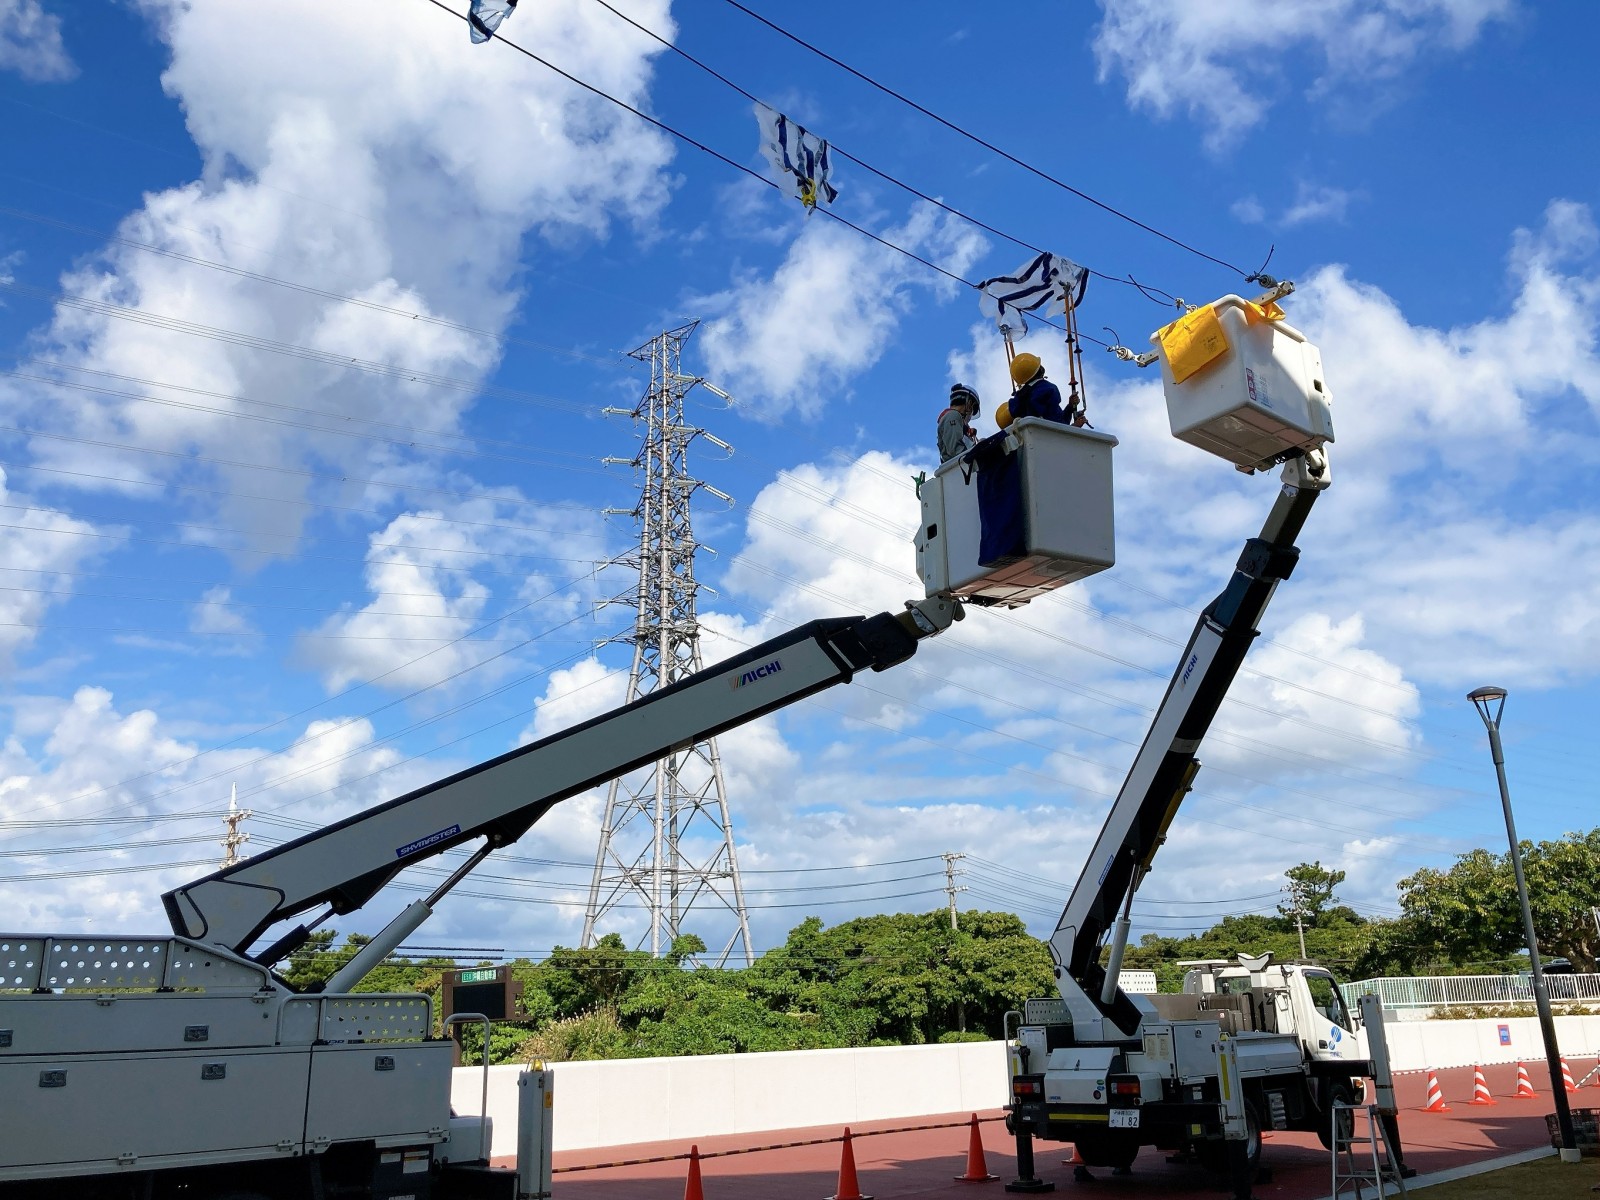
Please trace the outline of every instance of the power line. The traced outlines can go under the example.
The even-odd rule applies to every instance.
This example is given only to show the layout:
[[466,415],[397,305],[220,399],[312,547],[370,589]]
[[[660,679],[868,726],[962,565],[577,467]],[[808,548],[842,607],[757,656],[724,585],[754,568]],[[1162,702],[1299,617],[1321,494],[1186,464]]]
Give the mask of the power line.
[[[780,185],[760,173],[639,109],[566,71],[517,43],[497,34],[493,40],[514,50],[589,92],[623,109],[649,124],[775,190],[781,190]],[[944,277],[976,290],[976,283],[898,244],[855,223],[829,208],[821,207],[814,210],[884,247],[915,261]],[[467,17],[438,0],[426,0],[429,4],[466,23]],[[1085,334],[1078,334],[1082,339],[1104,347],[1109,343]],[[1058,329],[1063,328],[1044,318],[1040,318],[1043,323]]]
[[586,406],[560,398],[392,364],[221,328],[137,308],[0,280],[1,291],[135,323],[168,332],[179,333],[225,344],[263,351],[343,369],[355,370],[390,379],[453,391],[484,394],[576,414],[588,411]]
[[516,345],[549,353],[565,355],[609,366],[631,366],[620,351],[603,357],[568,348],[478,328],[422,312],[414,312],[233,266],[169,248],[74,224],[15,208],[0,206],[0,214],[81,235],[100,239],[145,252],[243,278],[413,321],[478,336],[501,344]]
[[[846,151],[830,138],[828,145],[830,152],[857,165],[871,174],[972,225],[1031,252],[1044,253],[1043,248],[989,224],[982,220],[935,197]],[[761,107],[776,110],[751,92],[678,45],[625,14],[605,0],[593,0],[626,23],[721,82],[744,98]],[[1138,288],[1133,281],[1088,268],[1097,278]]]
[[1043,180],[1181,249],[1245,277],[1247,282],[1254,281],[1248,273],[1233,264],[1209,254],[1152,226],[1036,167],[938,114],[822,50],[736,0],[725,0],[732,6],[770,29],[883,93],[890,96],[959,135],[998,155]]

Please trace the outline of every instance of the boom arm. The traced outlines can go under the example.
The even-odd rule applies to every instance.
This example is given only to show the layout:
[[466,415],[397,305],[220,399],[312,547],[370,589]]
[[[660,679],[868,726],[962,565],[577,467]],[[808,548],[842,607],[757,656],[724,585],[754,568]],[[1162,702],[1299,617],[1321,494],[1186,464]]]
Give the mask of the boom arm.
[[[961,613],[954,600],[919,600],[905,613],[817,620],[599,717],[446,778],[166,893],[162,899],[174,931],[242,954],[270,927],[325,902],[336,915],[358,910],[403,868],[474,839],[485,839],[482,847],[451,884],[492,848],[514,843],[556,803],[602,782],[844,681],[861,669],[882,670],[913,656],[920,638],[939,632]],[[310,934],[302,924],[259,957],[275,962]]]
[[[1201,614],[1155,716],[1050,940],[1060,991],[1076,1026],[1105,1021],[1123,1036],[1136,1036],[1142,1013],[1115,983],[1127,934],[1127,910],[1198,770],[1197,750],[1258,631],[1257,626],[1279,582],[1289,577],[1299,556],[1294,543],[1317,496],[1331,482],[1324,453],[1318,449],[1285,465],[1283,488],[1258,537],[1248,540],[1227,587]],[[1117,931],[1108,970],[1100,965],[1100,945],[1115,923]]]

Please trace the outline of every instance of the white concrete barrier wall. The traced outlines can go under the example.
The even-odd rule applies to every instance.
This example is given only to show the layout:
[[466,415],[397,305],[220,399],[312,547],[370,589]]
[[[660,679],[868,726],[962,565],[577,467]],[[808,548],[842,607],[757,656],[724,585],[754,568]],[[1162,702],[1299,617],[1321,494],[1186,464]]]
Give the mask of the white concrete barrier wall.
[[[1007,1076],[1004,1042],[975,1043],[554,1063],[554,1150],[562,1151],[645,1142],[994,1109],[1006,1103]],[[489,1067],[488,1112],[494,1120],[493,1155],[515,1154],[518,1066]],[[478,1113],[484,1076],[482,1067],[463,1067],[453,1073],[452,1102],[458,1114]]]
[[[1417,1070],[1467,1066],[1516,1061],[1535,1062],[1543,1059],[1544,1051],[1537,1017],[1497,1019],[1402,1021],[1386,1022],[1385,1028],[1394,1070]],[[1555,1018],[1557,1039],[1562,1053],[1572,1059],[1600,1054],[1600,1016],[1559,1016]]]
[[[560,1151],[660,1141],[994,1109],[1005,1104],[1007,1079],[1004,1042],[558,1063],[554,1065],[554,1149]],[[1435,1069],[1543,1059],[1537,1019],[1392,1021],[1385,1024],[1394,1070]],[[493,1154],[515,1154],[518,1066],[490,1067],[488,1110],[494,1121]],[[1557,1017],[1557,1036],[1563,1053],[1573,1059],[1600,1054],[1600,1017]],[[458,1114],[476,1114],[480,1107],[482,1067],[456,1069],[451,1098]],[[1501,1025],[1510,1041],[1501,1042]]]

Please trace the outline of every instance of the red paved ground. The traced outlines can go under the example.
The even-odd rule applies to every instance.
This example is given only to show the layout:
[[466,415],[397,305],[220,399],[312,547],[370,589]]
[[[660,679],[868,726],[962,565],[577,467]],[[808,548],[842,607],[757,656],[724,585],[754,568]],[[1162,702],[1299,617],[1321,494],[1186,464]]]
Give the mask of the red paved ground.
[[[1426,1076],[1404,1075],[1397,1084],[1407,1162],[1423,1174],[1548,1144],[1544,1114],[1550,1111],[1549,1082],[1542,1063],[1528,1064],[1538,1099],[1514,1101],[1515,1065],[1489,1066],[1484,1073],[1498,1105],[1473,1108],[1471,1068],[1438,1071],[1450,1113],[1422,1113]],[[908,1121],[877,1122],[854,1127],[853,1147],[862,1192],[879,1198],[1003,1196],[1001,1183],[1015,1176],[1014,1143],[998,1120],[980,1126],[989,1169],[1002,1180],[980,1185],[957,1183],[952,1177],[964,1172],[968,1133],[965,1127],[874,1135],[872,1131],[914,1124],[966,1121],[968,1113]],[[704,1159],[702,1173],[705,1200],[822,1200],[836,1192],[840,1145],[830,1144]],[[555,1156],[554,1200],[682,1200],[686,1167],[682,1161],[578,1171],[562,1168],[688,1152],[688,1142],[632,1144],[609,1150],[564,1152]],[[1269,1133],[1262,1160],[1272,1175],[1254,1188],[1260,1200],[1310,1200],[1330,1193],[1329,1158],[1312,1134]],[[1099,1171],[1095,1190],[1131,1200],[1188,1193],[1208,1199],[1226,1194],[1215,1178],[1196,1167],[1168,1164],[1161,1153],[1147,1148],[1126,1178]],[[701,1153],[839,1135],[838,1127],[697,1139]],[[1077,1189],[1062,1147],[1038,1142],[1035,1161],[1041,1178],[1057,1181],[1060,1194]],[[1590,1087],[1571,1097],[1573,1107],[1600,1107],[1600,1088]],[[1576,1078],[1581,1079],[1595,1059],[1568,1059]]]

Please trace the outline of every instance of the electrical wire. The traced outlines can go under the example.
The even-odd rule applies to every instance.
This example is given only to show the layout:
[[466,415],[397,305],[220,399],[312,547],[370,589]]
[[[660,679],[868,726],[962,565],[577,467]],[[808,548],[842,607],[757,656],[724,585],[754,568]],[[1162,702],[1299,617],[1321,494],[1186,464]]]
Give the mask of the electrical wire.
[[[989,224],[965,211],[958,209],[852,154],[830,138],[828,145],[830,153],[848,161],[887,182],[963,221],[1036,254],[1045,252],[1043,248]],[[747,100],[763,108],[776,111],[774,107],[678,45],[625,14],[605,0],[593,0],[624,22],[719,81]],[[1131,279],[1110,275],[1092,268],[1085,268],[1095,277],[1114,283],[1138,287]],[[1173,307],[1171,303],[1159,302],[1165,308]]]
[[[585,90],[621,108],[667,134],[775,190],[782,190],[778,183],[702,142],[566,71],[517,43],[497,34],[493,40],[512,49]],[[851,229],[879,245],[919,263],[940,275],[975,290],[976,283],[887,238],[873,232],[825,206],[813,210]],[[438,0],[425,0],[435,7],[465,23],[468,17]],[[1078,334],[1082,339],[1104,347],[1109,344],[1085,334]],[[1064,328],[1045,318],[1040,318],[1041,322],[1059,330]]]
[[589,412],[589,406],[557,397],[484,383],[480,380],[440,374],[202,324],[133,307],[90,299],[84,296],[50,291],[0,279],[0,291],[175,333],[309,361],[321,365],[363,372],[389,379],[460,392],[484,394],[574,414]]
[[897,100],[948,129],[984,148],[1043,180],[1130,224],[1198,257],[1229,270],[1251,281],[1252,277],[1240,267],[1216,257],[1156,228],[1036,167],[938,114],[822,50],[736,0],[725,0],[732,6],[777,33],[881,92]]
[[613,351],[603,357],[568,348],[474,327],[426,313],[414,312],[237,267],[173,249],[144,242],[106,231],[89,228],[8,206],[0,206],[0,216],[6,216],[97,239],[234,276],[291,290],[304,294],[487,339],[502,345],[513,345],[554,354],[564,355],[603,365],[633,368],[625,352]]

